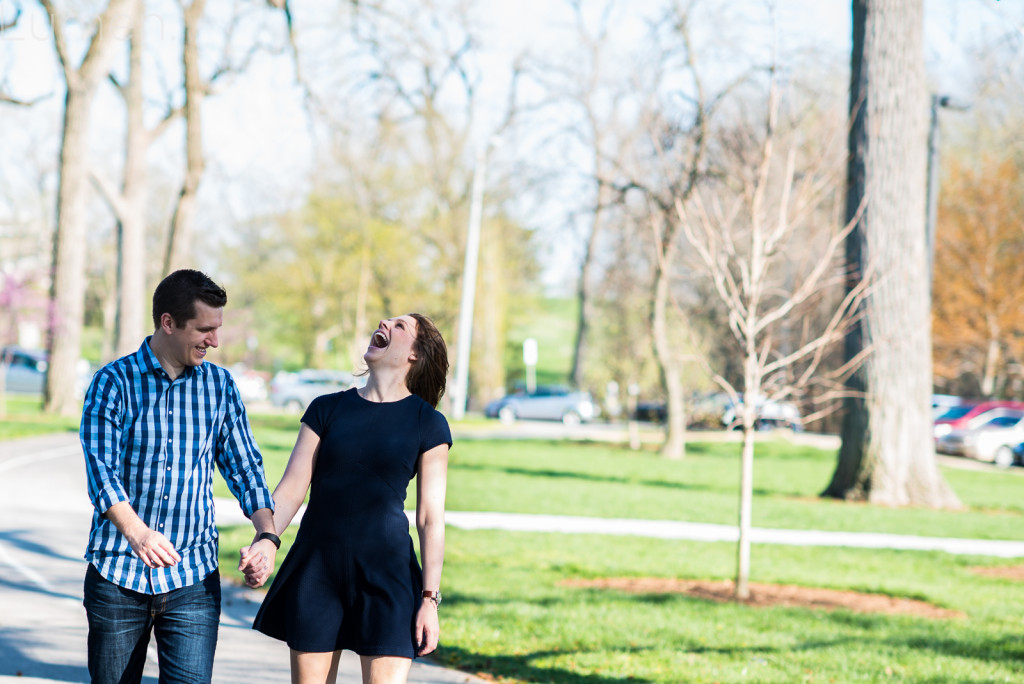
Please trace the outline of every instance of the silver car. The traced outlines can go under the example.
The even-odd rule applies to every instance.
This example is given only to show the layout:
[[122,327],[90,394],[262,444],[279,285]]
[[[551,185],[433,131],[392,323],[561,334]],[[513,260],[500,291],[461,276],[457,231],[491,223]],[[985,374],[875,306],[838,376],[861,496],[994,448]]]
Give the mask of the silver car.
[[358,385],[357,379],[350,373],[339,371],[306,369],[293,373],[280,373],[271,382],[270,399],[272,404],[292,412],[304,411],[311,401],[319,396],[346,390]]
[[576,425],[582,422],[593,420],[601,411],[588,392],[572,391],[562,386],[540,386],[532,393],[519,391],[492,402],[485,407],[486,417],[498,418],[505,423],[510,423],[518,419],[553,420],[560,421],[567,425]]

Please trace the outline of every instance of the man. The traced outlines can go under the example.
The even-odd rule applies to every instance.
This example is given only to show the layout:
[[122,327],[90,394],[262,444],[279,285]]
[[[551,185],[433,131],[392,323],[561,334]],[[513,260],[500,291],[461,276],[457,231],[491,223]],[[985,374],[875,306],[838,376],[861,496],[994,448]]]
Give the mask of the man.
[[88,563],[83,597],[89,623],[88,654],[90,676],[93,684],[141,682],[150,635],[155,632],[161,682],[211,682],[220,611],[220,582],[212,484],[215,463],[257,532],[242,561],[249,586],[260,586],[270,573],[279,539],[273,534],[273,502],[239,393],[228,371],[204,362],[208,349],[217,347],[227,293],[201,272],[181,269],[167,276],[154,291],[152,310],[155,330],[135,353],[108,364],[95,374],[85,399],[80,435],[86,459],[89,495],[95,508],[86,556]]

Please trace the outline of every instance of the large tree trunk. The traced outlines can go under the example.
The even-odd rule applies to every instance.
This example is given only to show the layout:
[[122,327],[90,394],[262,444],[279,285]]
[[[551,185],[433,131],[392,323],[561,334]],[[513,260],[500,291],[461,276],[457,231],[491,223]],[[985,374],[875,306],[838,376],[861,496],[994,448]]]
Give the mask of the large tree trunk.
[[184,36],[183,59],[185,90],[186,141],[186,169],[184,181],[172,220],[164,263],[164,274],[178,269],[192,266],[191,247],[198,202],[198,192],[205,166],[202,143],[201,106],[205,88],[199,69],[198,38],[199,23],[204,11],[205,0],[193,0],[191,4],[184,8]]
[[53,252],[48,341],[49,359],[44,401],[46,411],[72,416],[77,410],[75,395],[76,366],[80,355],[84,310],[86,247],[86,203],[89,166],[87,162],[92,103],[98,83],[106,76],[114,54],[113,49],[124,36],[113,27],[128,25],[117,20],[128,16],[137,0],[111,0],[96,24],[96,28],[85,56],[77,70],[71,63],[60,14],[49,0],[43,0],[42,4],[50,22],[67,87],[61,148],[55,236]]
[[146,154],[149,144],[149,135],[144,126],[143,75],[143,14],[141,4],[135,11],[130,51],[130,75],[124,91],[126,106],[126,152],[123,179],[123,202],[119,212],[118,269],[118,298],[115,355],[119,357],[136,351],[145,332],[145,313],[146,291],[145,282],[146,262],[144,250],[145,232],[145,212],[147,189]]
[[69,84],[65,105],[65,116],[60,161],[56,235],[54,240],[49,327],[49,363],[46,381],[45,410],[71,416],[76,410],[74,391],[77,364],[80,353],[84,310],[86,245],[86,191],[88,140],[93,91]]
[[923,0],[854,0],[850,104],[851,118],[847,188],[847,220],[865,208],[847,242],[847,257],[854,272],[851,280],[873,276],[873,287],[861,307],[863,316],[846,341],[847,361],[869,350],[851,385],[861,394],[847,400],[842,429],[842,443],[834,477],[823,495],[890,505],[956,506],[959,502],[939,473],[934,456],[930,407],[932,387],[930,320],[925,227],[926,109],[923,51]]

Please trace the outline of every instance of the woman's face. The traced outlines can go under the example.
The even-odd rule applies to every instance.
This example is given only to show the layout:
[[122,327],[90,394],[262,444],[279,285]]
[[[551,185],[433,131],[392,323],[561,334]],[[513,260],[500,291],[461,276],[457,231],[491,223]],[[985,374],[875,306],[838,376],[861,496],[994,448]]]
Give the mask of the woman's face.
[[409,365],[417,358],[414,349],[417,333],[417,322],[412,316],[405,315],[380,321],[377,329],[371,337],[369,345],[364,355],[364,360],[370,365],[387,365],[398,366]]

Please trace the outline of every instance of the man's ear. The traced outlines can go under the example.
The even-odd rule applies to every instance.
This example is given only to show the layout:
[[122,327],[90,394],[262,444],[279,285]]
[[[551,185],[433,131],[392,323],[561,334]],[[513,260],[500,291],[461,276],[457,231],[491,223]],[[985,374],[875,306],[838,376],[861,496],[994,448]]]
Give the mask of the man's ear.
[[166,334],[170,334],[172,330],[177,327],[171,314],[167,313],[163,313],[160,317],[160,329]]

